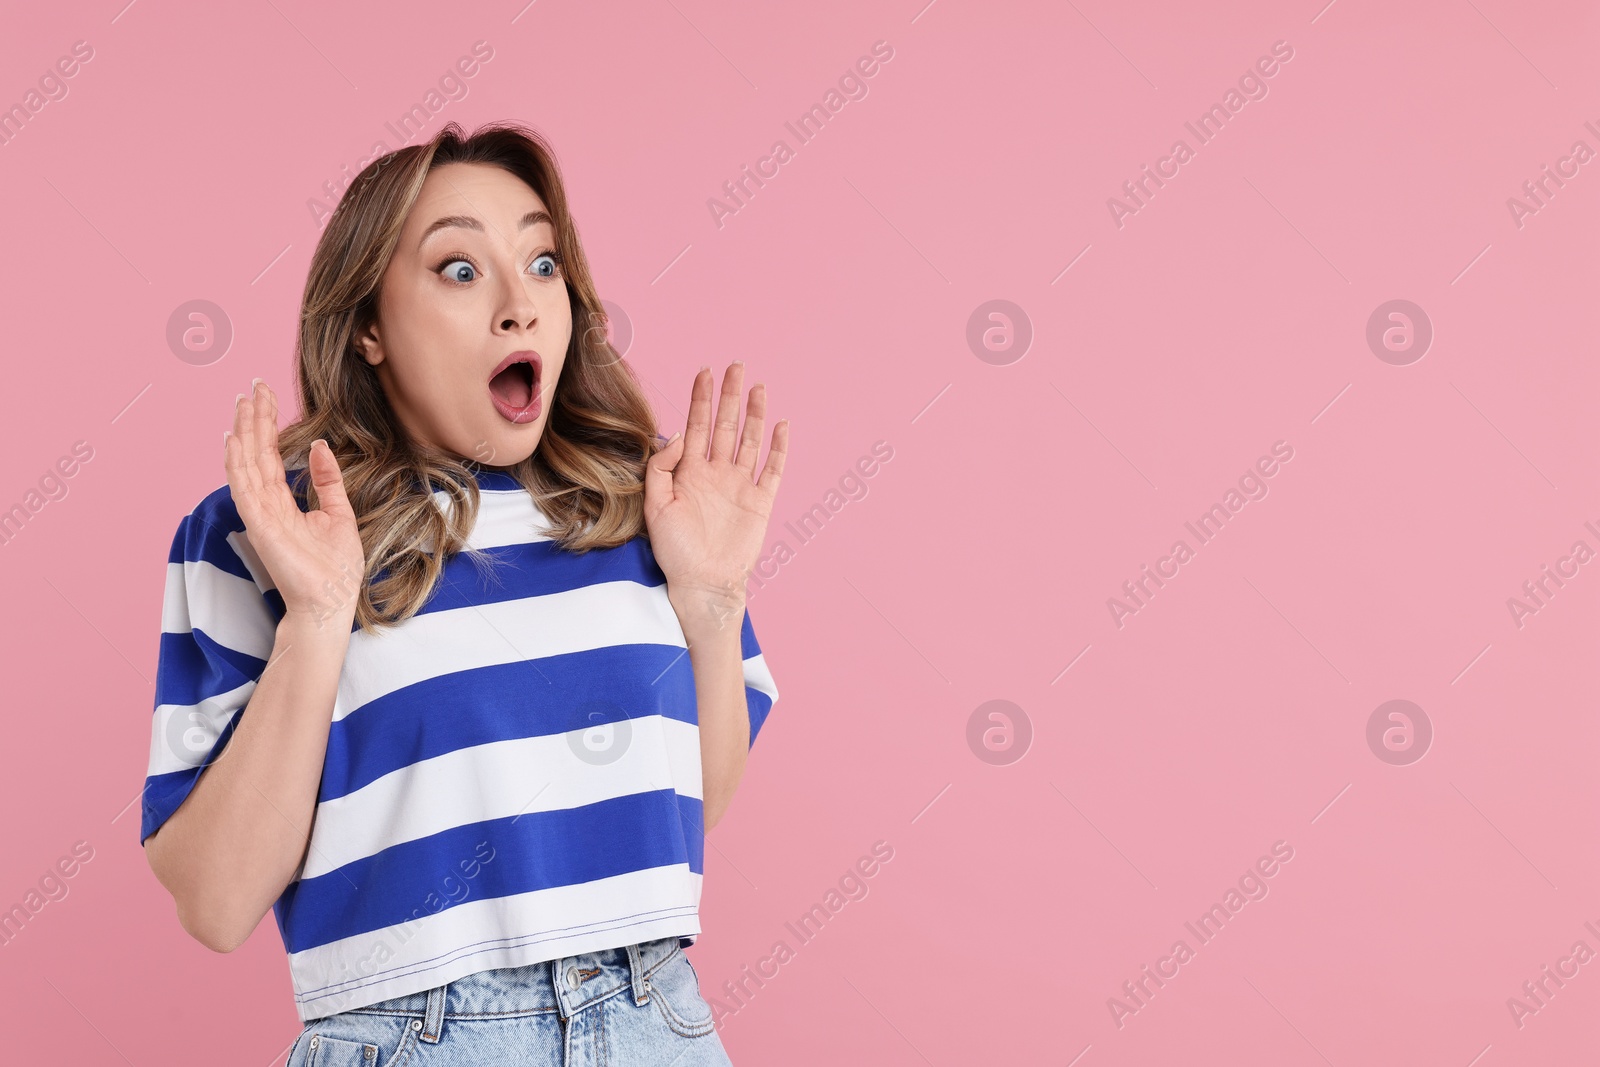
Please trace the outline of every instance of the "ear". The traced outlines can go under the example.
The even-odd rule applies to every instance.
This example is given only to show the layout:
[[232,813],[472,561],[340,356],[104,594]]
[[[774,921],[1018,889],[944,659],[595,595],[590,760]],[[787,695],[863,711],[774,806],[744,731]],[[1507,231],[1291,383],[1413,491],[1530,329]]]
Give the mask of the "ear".
[[383,362],[385,355],[381,341],[379,337],[376,323],[372,323],[360,330],[352,337],[351,346],[364,361],[374,367]]

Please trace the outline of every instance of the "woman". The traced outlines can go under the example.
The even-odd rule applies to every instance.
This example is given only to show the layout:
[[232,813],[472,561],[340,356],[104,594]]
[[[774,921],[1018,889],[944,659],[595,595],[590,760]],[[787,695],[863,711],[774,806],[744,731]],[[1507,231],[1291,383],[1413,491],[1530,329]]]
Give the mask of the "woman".
[[710,368],[695,375],[686,430],[663,443],[636,378],[604,337],[603,316],[551,150],[533,131],[498,123],[465,138],[453,122],[432,141],[376,159],[343,196],[314,253],[302,306],[297,381],[302,417],[278,433],[276,397],[258,378],[224,435],[227,481],[180,522],[169,559],[153,736],[140,839],[187,932],[217,952],[237,948],[272,907],[287,949],[302,1031],[288,1067],[395,1064],[727,1064],[685,947],[698,935],[704,835],[724,814],[776,692],[744,607],[746,576],[758,557],[787,451],[787,422],[775,426],[765,467],[756,475],[766,403],[762,384],[752,387],[740,437],[741,363],[726,371],[713,425]]

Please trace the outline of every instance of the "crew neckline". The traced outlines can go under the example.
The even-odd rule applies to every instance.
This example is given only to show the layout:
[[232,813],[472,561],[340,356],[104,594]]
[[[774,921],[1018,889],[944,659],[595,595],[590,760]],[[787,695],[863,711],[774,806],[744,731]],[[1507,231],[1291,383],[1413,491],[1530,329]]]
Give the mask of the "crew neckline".
[[480,489],[511,490],[524,488],[516,478],[502,469],[492,468],[472,460],[463,460],[463,464],[472,474]]
[[[515,477],[501,469],[491,468],[470,460],[462,460],[463,464],[473,477],[480,490],[492,490],[496,491],[519,490],[524,488]],[[307,465],[286,469],[286,479],[291,489],[299,495],[303,495],[310,478]],[[443,488],[435,484],[432,491],[435,493],[444,492]]]

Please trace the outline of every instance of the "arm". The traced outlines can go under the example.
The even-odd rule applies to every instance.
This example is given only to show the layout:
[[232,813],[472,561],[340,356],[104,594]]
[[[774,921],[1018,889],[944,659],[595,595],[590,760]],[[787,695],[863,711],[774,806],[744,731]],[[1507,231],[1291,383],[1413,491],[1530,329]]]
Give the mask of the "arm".
[[205,771],[178,809],[144,844],[153,873],[174,898],[180,923],[191,936],[216,952],[230,952],[244,942],[294,876],[307,849],[340,672],[349,641],[352,615],[322,621],[294,612],[279,622],[271,657],[225,749]]
[[764,469],[756,473],[765,418],[765,387],[759,382],[750,392],[742,439],[738,433],[743,364],[736,361],[726,373],[713,427],[710,368],[702,368],[693,385],[686,434],[674,436],[646,462],[644,511],[653,554],[667,580],[668,595],[684,632],[694,673],[700,734],[705,831],[720,820],[742,776],[754,729],[742,657],[742,629],[745,619],[745,582],[756,563],[780,481],[788,446],[788,420],[776,424]]
[[744,385],[744,363],[734,362],[724,377],[713,425],[710,366],[695,375],[686,434],[674,434],[645,465],[645,522],[650,530],[651,549],[667,579],[667,595],[683,629],[693,667],[701,743],[701,794],[707,833],[722,818],[743,775],[754,728],[740,641],[746,616],[744,584],[760,553],[789,448],[789,420],[780,419],[763,468],[757,475],[766,415],[766,389],[759,381],[750,392],[742,439],[739,435],[739,396]]
[[703,785],[704,831],[708,833],[724,814],[742,778],[750,746],[750,718],[742,660],[740,627],[728,621],[742,618],[745,610],[742,596],[736,602],[674,592],[669,583],[669,597],[685,634],[696,688]]
[[[240,946],[299,870],[309,842],[337,688],[357,609],[352,578],[364,574],[364,551],[337,461],[324,441],[314,443],[307,464],[320,509],[305,512],[290,491],[277,443],[276,400],[259,378],[252,397],[237,400],[232,432],[223,434],[229,498],[245,537],[266,573],[254,585],[269,579],[284,604],[281,616],[266,614],[257,588],[238,571],[247,567],[205,515],[184,522],[169,565],[151,772],[147,779],[143,842],[152,871],[174,898],[180,923],[192,936],[217,952]],[[171,750],[174,715],[233,726],[226,746],[205,768]],[[270,627],[272,648],[264,661],[262,656]],[[192,544],[183,531],[196,530]]]

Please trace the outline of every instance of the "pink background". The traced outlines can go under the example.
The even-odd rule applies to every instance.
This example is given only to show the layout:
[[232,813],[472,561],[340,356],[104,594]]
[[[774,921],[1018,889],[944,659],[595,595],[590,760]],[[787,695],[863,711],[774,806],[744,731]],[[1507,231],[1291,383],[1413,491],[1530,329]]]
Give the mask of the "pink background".
[[[223,480],[220,433],[253,375],[287,395],[297,306],[318,227],[306,203],[367,158],[374,141],[480,39],[495,55],[425,126],[519,118],[546,132],[559,152],[601,293],[633,322],[632,360],[669,430],[680,426],[694,369],[744,358],[794,432],[768,543],[793,552],[749,602],[781,694],[730,814],[709,838],[702,941],[691,952],[709,1000],[783,938],[796,953],[720,1030],[736,1064],[1540,1064],[1586,1062],[1600,1052],[1600,956],[1518,1026],[1506,1002],[1600,927],[1593,644],[1600,612],[1600,562],[1589,562],[1519,628],[1506,603],[1580,540],[1600,550],[1595,392],[1597,160],[1518,227],[1506,202],[1600,124],[1592,3],[967,3],[720,3],[393,5],[111,3],[13,10],[0,43],[0,104],[17,101],[80,39],[94,56],[0,153],[7,222],[7,385],[0,397],[0,507],[10,508],[80,439],[94,455],[0,552],[8,715],[0,907],[18,903],[78,840],[94,855],[0,953],[9,1061],[275,1064],[298,1032],[282,945],[270,916],[237,954],[217,956],[185,936],[137,844],[166,550],[179,516]],[[1119,629],[1106,602],[1159,557],[1278,440],[1294,450],[1254,500]],[[1435,333],[1422,359],[1394,366],[1367,346],[1367,318],[1395,298],[1421,305]],[[1368,747],[1367,720],[1389,699],[1414,701],[1434,730],[1424,758],[1395,766]],[[213,300],[235,330],[227,354],[201,366],[179,360],[165,338],[175,308]],[[1295,53],[1209,145],[1184,130],[1280,39]],[[784,130],[880,39],[894,54],[809,145]],[[1185,930],[1279,840],[1294,854],[1209,945]],[[894,855],[808,944],[787,930],[881,839]],[[994,298],[1021,307],[1032,344],[981,359],[966,341],[969,317]],[[1119,229],[1105,203],[1182,136],[1196,155]],[[719,229],[706,202],[782,137],[795,156]],[[1182,937],[1195,956],[1119,1028],[1107,1003]],[[991,699],[1014,702],[1009,750],[968,743],[972,716]],[[843,482],[856,493],[804,544],[787,528]],[[858,485],[845,476],[881,440],[894,456]]]

